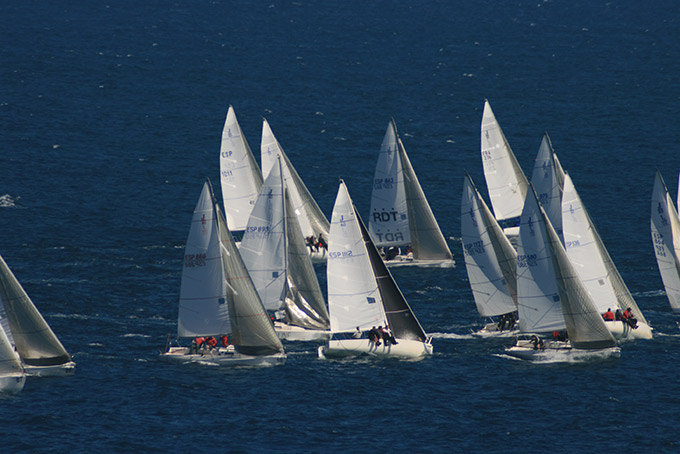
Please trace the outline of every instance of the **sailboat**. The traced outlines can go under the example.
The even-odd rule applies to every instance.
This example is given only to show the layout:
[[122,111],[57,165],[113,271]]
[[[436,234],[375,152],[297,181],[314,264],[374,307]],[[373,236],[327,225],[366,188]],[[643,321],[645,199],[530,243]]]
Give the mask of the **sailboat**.
[[[332,337],[326,346],[319,346],[319,357],[344,357],[364,354],[381,357],[392,357],[417,359],[432,355],[431,339],[424,331],[379,254],[350,197],[345,183],[341,180],[333,211],[327,268],[328,297]],[[366,331],[379,326],[388,327],[397,342],[382,342],[378,344],[367,338],[354,338],[351,333]]]
[[329,222],[305,185],[273,133],[267,120],[263,118],[263,123],[261,147],[261,162],[263,178],[266,178],[276,162],[277,156],[281,156],[283,177],[289,192],[294,213],[298,216],[298,222],[305,239],[316,239],[308,245],[313,262],[326,262],[326,248],[318,246],[318,240],[322,235],[328,242],[329,230]]
[[45,320],[8,266],[4,259],[0,256],[0,314],[5,332],[15,347],[27,374],[35,376],[68,376],[73,374],[75,369],[75,363]]
[[519,231],[519,219],[527,193],[528,182],[490,106],[489,101],[485,100],[481,126],[481,152],[483,167],[489,195],[496,219],[503,229],[505,234],[515,241]]
[[567,255],[577,272],[585,288],[588,292],[599,313],[603,314],[610,309],[614,311],[618,309],[622,312],[631,308],[637,321],[635,329],[624,320],[604,322],[616,339],[652,339],[652,330],[627,287],[611,258],[575,188],[571,178],[567,173],[564,180],[564,190],[562,204],[562,215],[564,242]]
[[660,172],[657,169],[651,203],[651,235],[658,267],[661,275],[666,294],[673,312],[680,313],[680,221],[676,209]]
[[[571,360],[598,359],[620,356],[620,349],[571,263],[562,244],[539,202],[531,185],[522,212],[519,232],[517,285],[520,331],[525,334],[534,333],[529,340],[518,338],[517,345],[505,349],[508,355],[531,360]],[[568,340],[558,340],[543,342],[538,336],[542,333],[559,331],[566,329]]]
[[517,260],[517,253],[503,232],[476,188],[470,175],[466,172],[461,205],[461,228],[463,249],[468,277],[478,312],[483,317],[501,316],[501,321],[488,323],[477,334],[481,336],[503,336],[516,335],[518,331],[515,326],[515,314],[517,310],[516,270]]
[[547,132],[543,136],[536,159],[535,159],[531,182],[538,196],[539,201],[559,237],[562,238],[562,196],[564,180],[564,172],[558,160]]
[[227,223],[232,232],[245,230],[247,223],[263,182],[262,176],[256,161],[237,120],[233,107],[229,106],[222,134],[220,152],[220,178],[224,209]]
[[393,118],[388,125],[381,147],[374,175],[369,222],[369,231],[377,246],[383,249],[385,262],[390,266],[402,266],[407,265],[445,267],[451,267],[455,264],[451,252],[432,212],[397,131]]
[[288,192],[283,180],[281,159],[279,158],[266,179],[251,215],[239,250],[265,308],[274,314],[276,332],[281,339],[294,340],[324,340],[329,338],[329,321],[324,299],[295,214],[292,209]]
[[3,327],[4,318],[0,322],[0,393],[14,394],[20,392],[23,388],[25,383],[26,375],[19,356],[15,350]]
[[286,354],[245,267],[219,206],[216,202],[210,183],[206,181],[195,209],[185,251],[179,303],[178,328],[177,334],[179,338],[220,337],[230,334],[232,344],[210,349],[200,349],[178,346],[170,347],[160,355],[162,359],[184,363],[204,363],[222,365],[245,365],[254,366],[284,364]]

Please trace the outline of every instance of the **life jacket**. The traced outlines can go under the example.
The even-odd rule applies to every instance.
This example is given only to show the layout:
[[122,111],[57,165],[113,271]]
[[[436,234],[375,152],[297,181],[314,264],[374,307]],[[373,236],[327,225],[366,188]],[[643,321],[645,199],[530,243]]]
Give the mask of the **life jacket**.
[[630,312],[627,310],[625,310],[622,315],[623,319],[629,319],[631,316]]

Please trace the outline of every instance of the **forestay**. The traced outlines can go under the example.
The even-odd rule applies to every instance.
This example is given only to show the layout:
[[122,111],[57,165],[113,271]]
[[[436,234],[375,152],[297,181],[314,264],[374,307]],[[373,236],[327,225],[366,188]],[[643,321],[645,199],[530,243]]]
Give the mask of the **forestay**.
[[22,361],[28,366],[53,366],[68,363],[72,359],[12,272],[2,257],[0,257],[0,304],[3,308],[6,318],[2,325],[7,334],[11,338]]
[[482,161],[489,195],[496,219],[500,221],[520,216],[527,192],[528,182],[495,117],[488,101],[485,99],[481,128],[481,149]]
[[220,153],[220,175],[221,187],[226,218],[231,230],[238,231],[244,230],[263,181],[258,165],[238,123],[233,107],[229,107],[222,134]]
[[262,176],[266,179],[274,164],[278,154],[282,159],[282,173],[291,198],[294,211],[298,217],[302,233],[306,237],[313,235],[317,237],[321,234],[328,238],[329,230],[329,225],[328,221],[276,139],[266,119],[263,122],[261,149]]
[[225,334],[231,332],[228,309],[224,267],[216,214],[211,189],[206,180],[197,204],[195,208],[188,238],[186,243],[181,282],[178,323],[178,337],[189,337]]
[[562,213],[564,242],[567,255],[577,272],[589,294],[596,308],[601,315],[610,308],[618,308],[624,310],[630,307],[638,320],[647,323],[644,317],[619,273],[577,192],[570,177],[566,174],[564,182],[564,190],[562,203],[563,215]]
[[673,311],[680,312],[680,263],[678,259],[680,251],[680,222],[678,218],[678,214],[661,175],[657,170],[653,191],[651,205],[651,232],[655,255],[666,293]]
[[469,174],[466,173],[461,204],[461,222],[462,242],[468,276],[470,284],[479,314],[485,317],[495,316],[508,313],[517,310],[516,275],[517,253],[503,232],[476,188]]

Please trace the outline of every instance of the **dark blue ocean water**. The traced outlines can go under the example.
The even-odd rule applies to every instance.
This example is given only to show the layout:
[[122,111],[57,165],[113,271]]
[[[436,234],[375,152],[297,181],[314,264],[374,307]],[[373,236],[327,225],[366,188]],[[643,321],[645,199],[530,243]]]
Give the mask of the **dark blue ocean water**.
[[[78,364],[74,378],[29,380],[21,394],[0,399],[0,453],[25,452],[361,452],[508,452],[679,451],[680,333],[665,296],[651,247],[649,216],[654,170],[659,167],[675,195],[680,151],[680,5],[674,1],[489,1],[198,1],[39,2],[31,0],[0,5],[3,38],[0,59],[0,251]],[[312,345],[290,342],[286,366],[262,369],[228,369],[167,365],[156,358],[169,333],[175,333],[182,255],[192,213],[205,176],[217,183],[220,134],[228,105],[233,104],[245,135],[257,153],[263,115],[323,210],[330,216],[339,178],[344,178],[359,209],[367,214],[374,166],[387,122],[394,117],[418,176],[459,264],[454,270],[394,270],[394,275],[425,329],[434,336],[435,357],[420,361],[320,361]],[[465,169],[484,189],[479,143],[483,99],[488,99],[527,175],[546,129],[624,278],[656,332],[654,341],[624,344],[620,360],[591,364],[531,365],[500,356],[508,340],[477,340],[468,334],[481,326],[467,281],[460,245],[460,197]]]

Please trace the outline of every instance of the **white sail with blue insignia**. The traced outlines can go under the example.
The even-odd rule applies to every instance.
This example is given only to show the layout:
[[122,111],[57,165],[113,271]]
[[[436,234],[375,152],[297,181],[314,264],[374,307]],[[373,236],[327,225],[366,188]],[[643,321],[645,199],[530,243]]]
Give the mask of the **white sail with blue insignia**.
[[528,182],[516,159],[490,106],[489,102],[485,100],[481,126],[481,152],[483,167],[489,195],[495,216],[507,234],[516,235],[517,218],[521,215],[528,188]]
[[220,153],[220,178],[223,201],[227,221],[231,231],[240,231],[244,230],[263,182],[258,165],[238,123],[233,107],[229,107],[222,134]]
[[653,245],[658,267],[671,308],[676,313],[680,313],[680,221],[676,210],[667,188],[659,171],[657,171],[653,191],[651,205],[651,232]]
[[469,281],[479,314],[485,317],[495,316],[512,312],[517,310],[516,277],[517,253],[503,232],[476,188],[470,176],[466,173],[461,204],[461,237]]
[[538,196],[539,201],[560,238],[562,237],[562,207],[563,177],[559,174],[563,172],[558,166],[550,139],[547,133],[544,133],[534,165],[531,181]]

